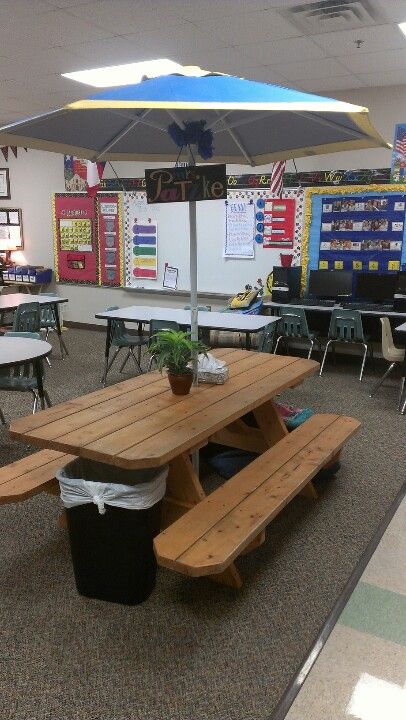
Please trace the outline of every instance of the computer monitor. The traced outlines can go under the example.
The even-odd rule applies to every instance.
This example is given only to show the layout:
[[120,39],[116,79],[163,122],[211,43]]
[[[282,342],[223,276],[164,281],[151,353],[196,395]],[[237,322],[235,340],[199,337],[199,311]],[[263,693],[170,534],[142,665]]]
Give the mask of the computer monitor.
[[398,279],[397,273],[390,274],[388,273],[361,273],[357,274],[355,295],[357,299],[364,300],[369,300],[375,302],[381,302],[387,300],[393,300],[394,294],[396,290]]
[[401,294],[406,294],[406,271],[400,271],[398,274],[397,283],[395,292]]
[[353,275],[352,271],[339,271],[317,270],[311,270],[309,276],[309,286],[308,291],[310,296],[322,298],[335,298],[341,296],[352,296],[352,283]]

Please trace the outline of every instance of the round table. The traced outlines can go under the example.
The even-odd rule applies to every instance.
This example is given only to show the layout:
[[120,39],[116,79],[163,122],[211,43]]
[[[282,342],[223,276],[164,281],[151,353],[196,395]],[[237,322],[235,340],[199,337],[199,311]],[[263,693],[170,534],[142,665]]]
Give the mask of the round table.
[[9,367],[15,365],[27,363],[33,363],[34,370],[37,381],[38,394],[41,404],[41,408],[45,410],[45,402],[42,378],[42,365],[41,360],[49,355],[52,350],[52,346],[47,342],[29,338],[7,337],[0,337],[0,367]]

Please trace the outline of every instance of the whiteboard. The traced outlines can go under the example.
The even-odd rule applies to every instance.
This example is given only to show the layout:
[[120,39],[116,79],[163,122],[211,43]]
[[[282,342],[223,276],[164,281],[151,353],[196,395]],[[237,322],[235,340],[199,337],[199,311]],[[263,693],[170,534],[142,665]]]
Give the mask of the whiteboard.
[[[280,251],[276,249],[265,249],[254,241],[254,259],[223,258],[226,216],[224,200],[204,201],[196,203],[197,213],[198,281],[198,292],[202,294],[217,293],[231,295],[243,289],[246,284],[255,285],[259,277],[264,281],[274,265],[280,265]],[[158,290],[163,288],[164,269],[166,264],[179,269],[177,290],[190,291],[189,254],[189,205],[185,203],[147,205],[145,194],[141,192],[124,193],[124,239],[127,256],[131,257],[131,238],[132,220],[126,214],[126,208],[132,203],[133,213],[135,202],[138,219],[152,218],[157,225],[158,239],[158,248],[157,252],[158,268],[157,280],[135,279],[127,272],[126,287],[152,289]],[[297,209],[297,230],[294,250],[295,264],[299,264],[301,231],[303,210],[303,191],[299,189],[286,190],[286,197],[292,197],[292,193],[300,199]],[[263,190],[229,191],[229,199],[241,198],[245,200],[272,197],[269,192]]]

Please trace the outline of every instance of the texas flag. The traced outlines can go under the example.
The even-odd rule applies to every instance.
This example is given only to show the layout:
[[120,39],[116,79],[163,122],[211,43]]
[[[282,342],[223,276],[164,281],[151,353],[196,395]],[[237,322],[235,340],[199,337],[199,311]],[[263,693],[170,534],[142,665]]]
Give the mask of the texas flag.
[[105,162],[94,162],[87,160],[86,182],[88,195],[92,197],[96,195],[100,187],[100,181],[102,177],[105,165]]

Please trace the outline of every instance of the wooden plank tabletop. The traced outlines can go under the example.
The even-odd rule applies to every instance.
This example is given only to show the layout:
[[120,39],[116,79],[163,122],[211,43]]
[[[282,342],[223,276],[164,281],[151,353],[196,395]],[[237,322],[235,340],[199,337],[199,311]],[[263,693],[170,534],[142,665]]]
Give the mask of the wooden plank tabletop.
[[138,468],[159,466],[196,446],[249,411],[263,404],[285,389],[295,386],[318,371],[319,364],[312,360],[226,348],[212,352],[228,362],[230,378],[224,385],[202,384],[186,396],[174,396],[170,390],[167,378],[156,372],[145,374],[77,398],[24,418],[16,420],[10,427],[11,436],[41,447],[45,447],[96,460],[124,468]]

